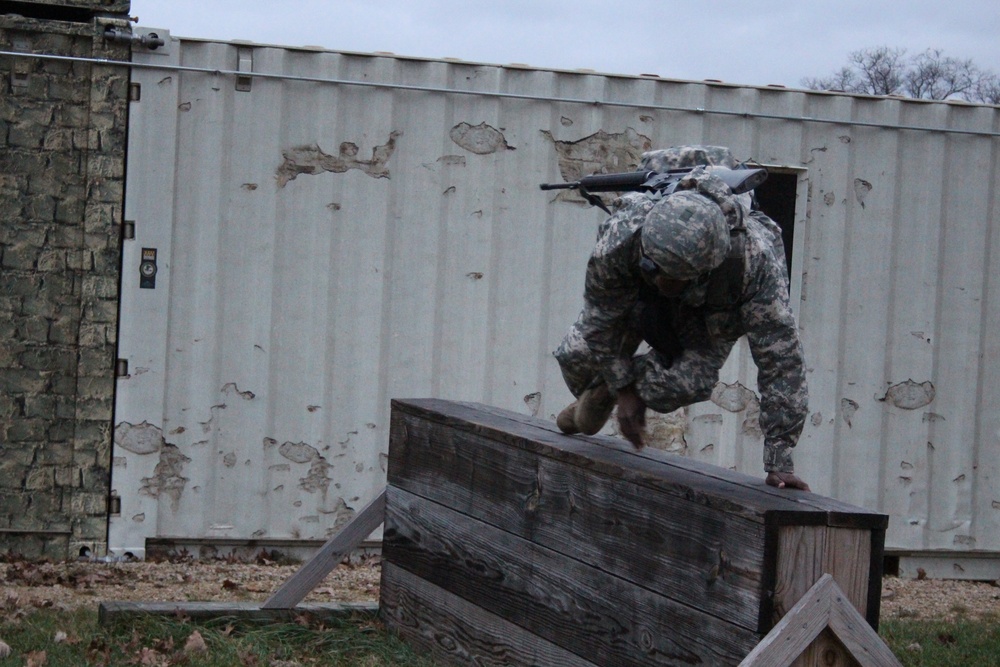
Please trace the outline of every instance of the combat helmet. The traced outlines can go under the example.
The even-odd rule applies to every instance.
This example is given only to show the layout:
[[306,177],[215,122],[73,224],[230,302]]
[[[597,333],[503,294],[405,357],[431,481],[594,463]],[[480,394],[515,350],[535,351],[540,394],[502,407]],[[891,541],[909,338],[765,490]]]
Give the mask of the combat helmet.
[[737,163],[729,148],[721,146],[697,145],[686,145],[645,152],[642,156],[639,170],[662,172],[673,169],[687,169],[699,166],[720,166],[732,169],[737,168]]
[[641,232],[641,243],[643,255],[655,263],[667,277],[677,280],[692,280],[719,267],[727,257],[731,244],[730,225],[718,203],[696,190],[683,190],[666,197],[657,202],[646,216]]

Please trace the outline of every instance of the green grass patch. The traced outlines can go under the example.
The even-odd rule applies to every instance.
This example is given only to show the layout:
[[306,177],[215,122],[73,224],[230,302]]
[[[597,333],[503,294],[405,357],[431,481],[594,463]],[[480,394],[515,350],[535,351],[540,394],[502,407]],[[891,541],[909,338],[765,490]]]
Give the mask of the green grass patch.
[[994,621],[977,621],[961,620],[954,622],[921,621],[910,619],[883,620],[880,624],[880,634],[900,661],[906,667],[1000,667],[1000,626]]
[[134,621],[110,627],[98,626],[96,610],[82,609],[73,612],[35,611],[19,619],[0,624],[0,638],[12,647],[14,653],[6,659],[0,659],[0,667],[23,667],[34,664],[55,667],[105,666],[124,667],[135,665],[158,667],[285,667],[319,665],[338,667],[433,667],[433,663],[418,656],[403,642],[387,632],[379,620],[365,615],[333,621],[315,622],[303,616],[298,622],[257,624],[225,618],[193,622],[181,618],[158,616],[137,616]]
[[[0,667],[24,667],[34,665],[49,667],[77,667],[86,666],[127,667],[133,665],[148,667],[284,667],[321,665],[335,667],[434,667],[435,663],[414,653],[407,645],[389,633],[377,619],[362,615],[322,623],[303,617],[294,623],[257,623],[224,618],[194,622],[182,618],[158,616],[136,616],[134,621],[110,627],[98,626],[96,609],[85,608],[68,613],[45,609],[0,624],[0,638],[12,647],[13,655],[0,661]],[[898,619],[882,621],[880,634],[905,667],[1000,667],[1000,626],[994,618],[981,621],[960,620],[952,623]]]

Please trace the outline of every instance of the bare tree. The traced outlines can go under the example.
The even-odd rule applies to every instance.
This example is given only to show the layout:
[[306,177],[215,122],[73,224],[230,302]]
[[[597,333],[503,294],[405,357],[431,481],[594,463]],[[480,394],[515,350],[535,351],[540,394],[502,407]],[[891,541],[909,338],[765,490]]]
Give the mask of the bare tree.
[[961,60],[943,56],[941,50],[929,49],[912,60],[904,75],[906,93],[911,97],[924,99],[943,100],[954,97],[967,98],[983,75],[971,60]]
[[987,104],[1000,105],[1000,77],[991,72],[984,74],[976,84],[973,93],[969,96],[970,101],[973,101]]
[[957,99],[993,104],[1000,104],[1000,80],[994,73],[979,68],[970,60],[963,60],[945,56],[940,49],[929,49],[909,59],[905,50],[883,46],[856,51],[849,54],[847,65],[833,75],[823,78],[804,78],[801,83],[806,87],[815,90],[829,90],[874,95],[904,95],[915,98],[936,100]]

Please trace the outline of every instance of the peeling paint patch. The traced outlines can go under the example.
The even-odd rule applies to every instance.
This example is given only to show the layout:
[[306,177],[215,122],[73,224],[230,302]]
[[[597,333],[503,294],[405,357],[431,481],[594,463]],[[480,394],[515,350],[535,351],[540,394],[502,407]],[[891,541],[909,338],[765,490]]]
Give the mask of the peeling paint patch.
[[678,455],[688,455],[688,446],[685,436],[687,428],[687,419],[686,410],[682,409],[670,413],[664,414],[649,412],[647,416],[646,432],[648,436],[648,446]]
[[892,386],[888,389],[884,397],[876,400],[889,403],[902,409],[913,410],[926,406],[935,399],[935,387],[929,380],[919,384],[911,379]]
[[321,457],[318,451],[313,447],[304,443],[299,443],[285,442],[279,448],[280,455],[285,458],[296,463],[303,464],[314,460]]
[[258,188],[258,184],[254,183],[243,183],[241,186],[242,189],[246,191],[254,191]]
[[331,211],[334,212],[340,211],[342,207],[340,203],[336,202],[332,202],[328,204],[327,203],[326,208]]
[[822,414],[819,412],[815,412],[811,417],[811,422],[814,427],[820,426],[822,422]]
[[854,181],[854,189],[856,198],[861,207],[865,208],[864,200],[873,188],[872,184],[864,179],[856,178]]
[[825,206],[832,206],[835,202],[836,198],[834,192],[828,192],[824,194],[823,198]]
[[945,417],[939,414],[931,412],[928,412],[923,415],[922,420],[924,422],[928,422],[945,421]]
[[756,393],[747,388],[738,382],[731,385],[722,382],[718,382],[713,389],[710,401],[730,412],[739,412],[747,408],[750,403],[757,400]]
[[481,272],[469,272],[465,276],[473,280],[481,280],[485,275]]
[[748,405],[741,428],[742,433],[751,437],[758,438],[763,438],[763,433],[760,424],[760,403],[755,393],[752,400]]
[[311,413],[313,413],[321,409],[321,406],[317,405],[307,405],[307,411]]
[[236,460],[236,456],[235,452],[229,452],[223,456],[223,463],[225,467],[231,468],[235,466]]
[[850,429],[852,426],[852,420],[854,415],[860,406],[857,402],[847,398],[842,398],[840,407],[842,416],[845,422]]
[[182,454],[176,445],[164,443],[160,453],[160,459],[156,466],[152,477],[142,478],[139,493],[145,495],[157,498],[164,495],[171,499],[172,508],[176,511],[183,491],[189,480],[182,475],[184,464],[191,462],[190,458]]
[[132,516],[132,521],[139,523],[141,523],[145,521],[145,513],[139,513]]
[[541,401],[541,392],[533,392],[524,396],[523,400],[530,412],[531,416],[537,417],[539,412]]
[[212,422],[214,419],[216,410],[226,409],[226,404],[218,404],[210,407],[210,416],[208,420],[203,422],[199,422],[203,433],[210,433],[212,426]]
[[146,455],[160,451],[164,444],[164,440],[161,429],[144,421],[138,425],[134,425],[127,422],[120,423],[115,429],[114,442],[115,446],[139,455]]
[[321,510],[322,513],[334,515],[333,525],[326,530],[326,537],[330,537],[340,530],[341,527],[345,525],[353,519],[356,514],[356,511],[347,506],[345,499],[341,497],[337,499],[337,502],[332,510]]
[[465,167],[467,161],[465,156],[459,155],[445,155],[438,158],[437,162],[446,166],[456,166]]
[[228,383],[221,388],[222,393],[229,394],[230,390],[232,390],[244,400],[251,400],[255,398],[255,394],[251,391],[240,391],[236,383]]
[[560,119],[560,124],[565,127],[569,127],[569,126],[573,125],[573,120],[567,117],[563,116]]
[[390,173],[386,166],[395,149],[396,141],[402,132],[392,131],[386,143],[375,147],[370,160],[358,160],[359,147],[351,142],[344,142],[340,144],[337,156],[326,154],[317,144],[295,147],[282,152],[284,160],[277,170],[276,175],[279,188],[284,188],[287,183],[302,174],[317,175],[325,172],[344,173],[352,169],[358,170],[374,178],[390,178]]
[[332,480],[327,473],[331,467],[322,456],[317,455],[316,459],[311,462],[309,471],[305,477],[299,479],[299,488],[311,493],[318,491],[324,493],[327,491]]
[[[542,134],[552,141],[557,154],[560,174],[565,181],[573,181],[595,173],[613,173],[636,169],[641,159],[642,153],[652,149],[652,140],[630,127],[621,133],[611,134],[602,130],[574,142],[556,140],[550,132],[543,130]],[[585,201],[577,195],[576,200]],[[571,191],[560,191],[564,194]]]
[[468,123],[462,122],[452,128],[449,133],[451,140],[464,149],[475,154],[482,155],[492,154],[504,150],[517,150],[506,143],[506,139],[501,131],[483,122],[476,126],[472,126]]

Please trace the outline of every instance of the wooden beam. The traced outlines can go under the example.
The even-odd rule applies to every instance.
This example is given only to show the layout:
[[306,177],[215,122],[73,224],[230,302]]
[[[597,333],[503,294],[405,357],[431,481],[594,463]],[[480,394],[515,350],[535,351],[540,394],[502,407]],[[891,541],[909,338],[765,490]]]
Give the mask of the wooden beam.
[[261,609],[287,609],[295,607],[320,582],[340,563],[344,556],[352,551],[383,522],[385,513],[385,502],[386,494],[384,488],[380,493],[322,547],[317,554],[288,579],[261,605]]

